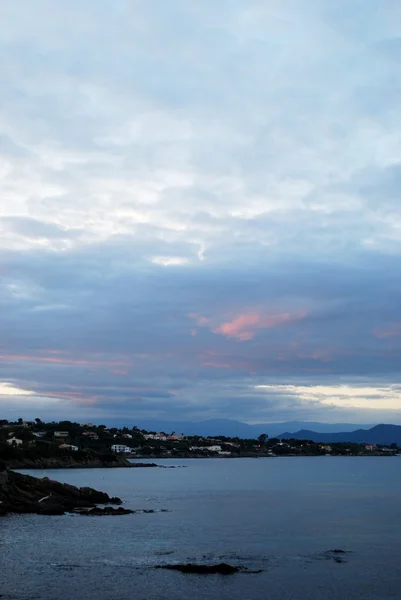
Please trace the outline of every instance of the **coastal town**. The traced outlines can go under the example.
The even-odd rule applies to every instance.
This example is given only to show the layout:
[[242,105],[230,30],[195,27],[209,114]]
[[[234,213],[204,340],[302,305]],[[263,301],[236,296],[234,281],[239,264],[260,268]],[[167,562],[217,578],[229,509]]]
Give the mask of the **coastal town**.
[[279,457],[284,456],[391,456],[398,453],[398,448],[394,443],[389,447],[369,444],[335,443],[317,443],[307,440],[269,438],[267,434],[262,434],[256,439],[229,438],[224,436],[212,437],[186,436],[182,433],[173,432],[149,432],[135,427],[109,428],[105,425],[96,425],[92,423],[77,423],[69,421],[53,422],[45,422],[39,419],[32,421],[25,421],[21,418],[15,421],[0,420],[0,458],[17,466],[26,464],[31,465],[37,460],[42,464],[47,461],[57,460],[61,464],[73,460],[74,464],[114,466],[128,466],[127,459],[199,458]]

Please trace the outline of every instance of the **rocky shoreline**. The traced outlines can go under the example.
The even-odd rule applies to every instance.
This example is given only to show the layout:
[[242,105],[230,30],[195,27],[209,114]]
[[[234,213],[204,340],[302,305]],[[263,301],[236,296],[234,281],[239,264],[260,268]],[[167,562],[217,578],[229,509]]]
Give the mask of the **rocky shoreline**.
[[43,515],[62,515],[68,512],[80,512],[86,508],[89,514],[101,515],[116,514],[128,514],[133,511],[122,508],[117,509],[107,506],[103,509],[97,505],[122,505],[122,499],[115,497],[111,497],[105,493],[88,487],[78,488],[71,485],[50,480],[46,477],[37,478],[7,470],[5,463],[0,463],[0,517],[12,513],[31,513]]
[[74,460],[73,457],[69,456],[65,458],[40,458],[34,459],[23,458],[8,460],[6,465],[10,469],[29,469],[36,470],[65,469],[100,468],[140,468],[157,467],[156,463],[132,463],[124,458],[120,458],[114,461],[103,460],[99,458],[91,458],[83,460]]

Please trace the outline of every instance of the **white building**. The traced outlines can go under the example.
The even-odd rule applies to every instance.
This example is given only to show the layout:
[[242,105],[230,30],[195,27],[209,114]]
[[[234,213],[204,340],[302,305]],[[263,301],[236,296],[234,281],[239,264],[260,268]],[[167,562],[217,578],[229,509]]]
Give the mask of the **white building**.
[[191,446],[190,449],[192,451],[197,451],[197,450],[201,451],[220,452],[221,452],[222,449],[221,446],[217,445],[212,445],[214,446]]
[[8,445],[19,446],[23,444],[23,441],[20,439],[13,437],[11,438],[6,440]]
[[133,450],[129,447],[124,445],[116,444],[111,446],[111,450],[114,452],[119,453],[131,453],[132,451]]
[[62,444],[58,447],[61,449],[73,451],[77,451],[80,449],[77,446],[68,444]]

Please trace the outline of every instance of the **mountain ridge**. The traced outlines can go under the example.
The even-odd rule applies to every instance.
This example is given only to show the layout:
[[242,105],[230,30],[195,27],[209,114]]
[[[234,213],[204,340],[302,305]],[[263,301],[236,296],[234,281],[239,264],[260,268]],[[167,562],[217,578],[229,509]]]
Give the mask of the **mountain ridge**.
[[291,432],[287,431],[277,436],[280,439],[287,439],[310,440],[314,442],[330,443],[342,442],[347,443],[360,443],[386,445],[396,444],[401,447],[401,426],[390,424],[378,424],[369,429],[359,429],[349,432],[339,432],[335,433],[325,432],[319,432],[308,430],[300,430],[297,432]]
[[250,424],[231,419],[211,419],[200,421],[170,421],[150,419],[140,419],[136,420],[128,419],[124,422],[121,418],[118,419],[104,419],[109,426],[135,426],[148,431],[164,432],[169,433],[173,431],[186,435],[213,436],[219,436],[246,438],[253,439],[264,433],[271,437],[276,437],[284,431],[294,433],[300,430],[309,430],[324,433],[331,433],[356,430],[361,428],[370,429],[372,424],[324,423],[309,421],[291,421],[255,424]]

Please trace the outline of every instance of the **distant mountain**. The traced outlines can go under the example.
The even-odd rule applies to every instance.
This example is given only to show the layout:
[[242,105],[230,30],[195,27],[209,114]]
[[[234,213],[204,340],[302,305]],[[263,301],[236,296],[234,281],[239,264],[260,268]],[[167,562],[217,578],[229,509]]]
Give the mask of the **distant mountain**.
[[277,436],[281,439],[286,439],[290,438],[302,440],[310,440],[316,442],[334,443],[335,442],[347,442],[373,444],[391,445],[395,443],[401,447],[401,425],[381,424],[375,426],[368,430],[360,429],[350,432],[326,433],[318,432],[304,429],[296,432],[287,431]]
[[331,433],[341,431],[352,431],[362,427],[369,428],[373,425],[365,425],[338,423],[334,424],[328,423],[294,421],[288,422],[258,424],[252,425],[235,420],[225,419],[212,419],[198,422],[184,421],[165,421],[149,419],[145,420],[139,419],[135,421],[127,420],[125,421],[121,419],[106,419],[106,425],[120,427],[124,425],[130,427],[137,426],[141,429],[145,429],[149,431],[163,431],[169,433],[173,431],[187,435],[240,437],[241,438],[255,438],[264,433],[271,437],[276,437],[284,431],[292,433],[301,430],[311,430],[320,433]]

